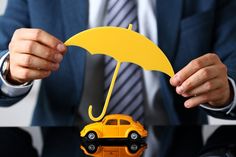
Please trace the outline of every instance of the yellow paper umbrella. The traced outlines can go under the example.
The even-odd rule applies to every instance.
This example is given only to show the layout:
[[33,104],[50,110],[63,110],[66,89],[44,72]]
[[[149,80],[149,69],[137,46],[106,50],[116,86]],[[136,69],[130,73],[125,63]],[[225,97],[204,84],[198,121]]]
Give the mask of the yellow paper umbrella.
[[98,121],[102,119],[105,115],[110,99],[118,73],[120,66],[121,62],[128,62],[136,64],[140,66],[146,70],[151,70],[160,71],[172,77],[174,73],[173,69],[169,61],[165,55],[157,45],[150,40],[144,36],[136,32],[132,31],[132,25],[129,25],[128,29],[117,27],[99,27],[87,30],[79,33],[75,35],[66,41],[64,45],[71,46],[78,46],[85,49],[92,54],[101,54],[109,56],[114,58],[117,62],[116,66],[108,93],[102,112],[97,118],[92,115],[92,105],[89,106],[89,115],[90,119],[94,121]]

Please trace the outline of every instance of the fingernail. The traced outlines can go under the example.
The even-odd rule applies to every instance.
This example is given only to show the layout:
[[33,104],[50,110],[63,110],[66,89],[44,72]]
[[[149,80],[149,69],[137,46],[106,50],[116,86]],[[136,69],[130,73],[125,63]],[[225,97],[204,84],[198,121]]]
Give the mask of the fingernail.
[[55,61],[59,63],[60,62],[62,61],[63,57],[61,54],[58,54],[54,55],[54,57]]
[[190,108],[191,107],[189,103],[187,102],[185,102],[184,105],[186,108]]
[[176,89],[176,91],[178,94],[182,94],[183,92],[183,87],[182,86],[178,86]]
[[178,74],[174,75],[174,83],[177,85],[181,84],[180,83],[178,75],[176,75]]
[[59,68],[59,64],[52,64],[52,66],[53,70],[57,70]]
[[66,50],[66,46],[65,48],[64,44],[58,44],[57,46],[57,50],[61,52],[65,51]]
[[189,95],[185,93],[183,93],[182,96],[185,97],[189,97]]
[[50,75],[51,72],[50,71],[46,71],[45,70],[44,75]]

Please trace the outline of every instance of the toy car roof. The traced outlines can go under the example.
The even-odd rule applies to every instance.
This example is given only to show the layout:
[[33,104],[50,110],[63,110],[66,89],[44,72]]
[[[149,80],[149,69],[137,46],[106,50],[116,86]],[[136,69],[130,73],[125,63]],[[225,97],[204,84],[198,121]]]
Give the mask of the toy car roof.
[[108,115],[103,119],[126,119],[124,120],[134,121],[132,117],[128,115],[120,114],[110,114],[112,115]]

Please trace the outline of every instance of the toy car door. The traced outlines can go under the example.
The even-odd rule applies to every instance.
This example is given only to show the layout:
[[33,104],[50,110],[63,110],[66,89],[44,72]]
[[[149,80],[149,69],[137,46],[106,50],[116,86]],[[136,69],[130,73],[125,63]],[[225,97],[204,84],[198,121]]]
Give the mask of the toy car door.
[[117,119],[108,119],[103,126],[103,138],[118,138],[118,123]]
[[126,136],[125,137],[126,132],[130,126],[130,122],[126,120],[122,119],[120,119],[119,122],[120,126],[119,124],[119,136],[125,138]]

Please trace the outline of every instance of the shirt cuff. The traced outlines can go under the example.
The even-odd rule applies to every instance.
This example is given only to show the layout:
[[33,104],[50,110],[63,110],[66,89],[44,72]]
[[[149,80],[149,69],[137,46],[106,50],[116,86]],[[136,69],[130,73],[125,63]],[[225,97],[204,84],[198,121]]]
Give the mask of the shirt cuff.
[[201,107],[211,111],[222,111],[227,113],[225,114],[229,114],[236,106],[236,94],[235,96],[236,91],[236,87],[235,82],[232,78],[228,77],[229,80],[231,84],[233,89],[234,95],[233,101],[228,105],[224,107],[220,108],[218,108],[210,107],[210,106],[206,104],[202,104],[200,105]]
[[[7,82],[2,75],[2,72],[0,72],[0,82],[1,86],[0,88],[3,94],[4,94],[10,97],[15,97],[23,95],[27,93],[31,88],[33,84],[33,82],[25,84],[19,85],[13,85]],[[0,60],[0,68],[1,66],[0,70],[2,70],[2,66],[6,58],[8,57],[9,53],[8,51],[7,53],[2,56]]]

